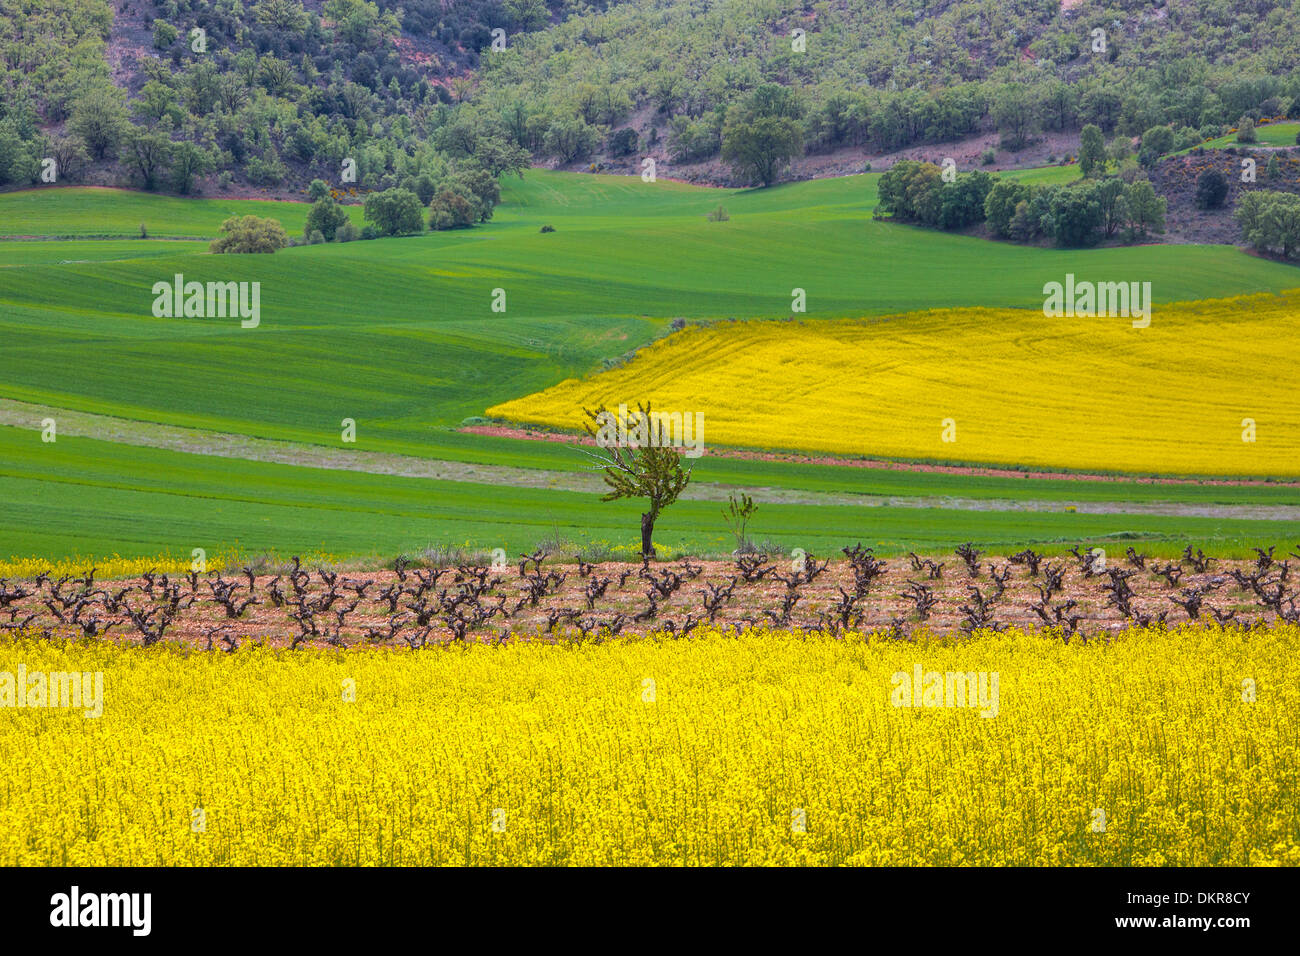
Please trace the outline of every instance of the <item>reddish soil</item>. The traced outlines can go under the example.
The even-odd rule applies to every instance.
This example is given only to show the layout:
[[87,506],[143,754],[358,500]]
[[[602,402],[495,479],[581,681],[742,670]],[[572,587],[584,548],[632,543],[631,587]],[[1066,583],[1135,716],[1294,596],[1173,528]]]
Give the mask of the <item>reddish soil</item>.
[[[518,563],[497,571],[480,568],[339,574],[331,606],[305,615],[319,633],[302,639],[308,628],[290,616],[296,598],[288,575],[255,575],[251,592],[245,575],[226,576],[239,617],[231,618],[213,596],[213,584],[222,585],[220,574],[155,582],[150,591],[143,580],[62,584],[56,599],[48,582],[0,582],[0,630],[81,637],[83,624],[93,621],[98,638],[139,644],[142,635],[127,617],[131,609],[156,624],[167,586],[174,587],[180,605],[162,639],[221,650],[251,639],[279,646],[421,646],[452,642],[450,600],[480,577],[486,586],[460,606],[487,615],[465,631],[467,641],[570,640],[622,632],[681,635],[708,618],[703,599],[708,587],[732,588],[731,598],[720,601],[715,623],[737,630],[766,626],[843,632],[835,606],[855,593],[854,565],[846,560],[833,561],[807,581],[808,569],[823,567],[810,555],[801,578],[787,558],[760,566],[761,579],[746,583],[732,561],[584,565],[542,563],[540,573],[553,581],[534,605],[527,599],[528,579],[538,574],[531,564],[523,576]],[[1044,562],[1036,575],[1025,565],[981,555],[976,576],[953,554],[933,556],[942,576],[934,579],[906,558],[891,560],[852,606],[849,631],[885,631],[902,638],[919,629],[960,633],[968,621],[968,609],[997,591],[993,574],[1005,577],[1005,590],[990,606],[994,626],[1044,627],[1034,605],[1073,623],[1083,637],[1115,635],[1131,623],[1110,603],[1106,590],[1113,572],[1129,573],[1132,614],[1173,625],[1189,621],[1189,587],[1205,592],[1198,618],[1212,623],[1218,615],[1244,627],[1274,620],[1279,616],[1256,595],[1289,594],[1289,564],[1215,560],[1199,574],[1187,562],[1147,560],[1145,570],[1113,552],[1106,572],[1090,573],[1071,555]],[[300,579],[306,605],[321,604],[329,589],[318,571]],[[925,620],[918,617],[916,601],[902,593],[916,584],[930,590],[936,602]],[[668,588],[674,576],[683,582],[645,618],[656,582]],[[1053,568],[1060,573],[1061,588],[1041,605],[1041,587]],[[1242,587],[1229,572],[1259,575],[1259,591]],[[79,593],[89,598],[79,610],[60,610],[69,620],[60,624],[49,605],[76,608]],[[593,582],[605,590],[589,603],[586,595]],[[798,596],[786,615],[781,608],[787,593]],[[1164,564],[1177,584],[1155,573]],[[393,587],[396,604],[379,595]],[[423,609],[429,625],[422,628],[416,620]],[[1068,625],[1052,633],[1069,637]],[[32,592],[12,599],[17,589]]]
[[[1106,482],[1128,482],[1159,485],[1196,485],[1233,487],[1264,485],[1280,487],[1300,487],[1300,482],[1267,481],[1256,479],[1178,478],[1168,477],[1119,475],[1073,472],[1028,471],[990,467],[929,464],[866,458],[849,458],[826,455],[813,455],[719,448],[713,447],[707,454],[721,457],[886,470],[942,473],[954,475]],[[587,436],[530,429],[523,426],[495,425],[473,425],[460,428],[461,432],[526,440],[552,441],[572,444],[595,445],[594,440]]]

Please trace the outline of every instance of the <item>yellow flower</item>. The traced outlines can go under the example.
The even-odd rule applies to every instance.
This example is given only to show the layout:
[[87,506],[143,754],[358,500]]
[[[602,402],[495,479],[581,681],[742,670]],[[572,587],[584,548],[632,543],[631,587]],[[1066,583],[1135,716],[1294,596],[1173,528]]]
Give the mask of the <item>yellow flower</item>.
[[[861,634],[842,639],[761,629],[740,637],[710,630],[685,640],[656,635],[577,645],[535,642],[402,652],[385,649],[278,651],[248,643],[232,655],[164,644],[148,649],[102,642],[0,641],[0,743],[7,784],[0,788],[0,865],[719,865],[1300,865],[1300,834],[1296,830],[1300,626],[1247,630],[1201,626],[1128,631],[1108,642],[1064,643],[1040,633],[1012,631],[959,641],[919,638],[914,644]],[[25,682],[36,673],[102,673],[102,716],[83,716],[84,707],[12,706],[20,668]],[[985,706],[898,704],[896,693],[921,674],[982,674],[996,691],[996,716]]]

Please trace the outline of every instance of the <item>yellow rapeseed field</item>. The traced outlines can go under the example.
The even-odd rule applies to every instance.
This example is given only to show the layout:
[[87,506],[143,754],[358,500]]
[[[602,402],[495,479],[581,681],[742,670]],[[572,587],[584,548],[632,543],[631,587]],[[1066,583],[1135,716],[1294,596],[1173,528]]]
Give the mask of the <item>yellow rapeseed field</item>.
[[[115,553],[111,555],[67,557],[53,560],[39,556],[0,556],[0,579],[32,579],[43,572],[53,579],[83,576],[93,569],[98,580],[116,580],[139,577],[148,572],[173,576],[184,575],[195,569],[193,556],[167,553],[149,556],[124,557]],[[262,566],[268,561],[287,564],[289,559],[279,555],[263,553],[252,554],[242,551],[229,550],[204,556],[204,572],[236,571],[246,565]],[[339,561],[337,556],[315,550],[301,555],[301,559],[307,566],[334,565]]]
[[[955,641],[809,637],[776,632],[570,644],[455,647],[451,650],[275,652],[251,646],[232,654],[19,640],[0,643],[0,691],[39,672],[103,672],[102,716],[86,717],[80,709],[0,708],[0,865],[426,864],[1300,864],[1300,711],[1300,627],[1245,631],[1211,627],[1129,632],[1110,643],[1083,644],[1018,632]],[[919,666],[921,673],[983,672],[980,707],[894,706]]]
[[[192,558],[167,555],[128,558],[115,554],[110,556],[86,557],[79,556],[53,560],[37,556],[13,556],[0,559],[0,578],[31,579],[44,572],[54,579],[81,576],[93,569],[100,580],[134,578],[151,571],[161,574],[179,575],[188,573],[192,566]],[[230,566],[228,558],[223,555],[206,559],[206,568],[210,571],[222,571]]]
[[934,311],[880,319],[725,323],[675,334],[648,348],[623,367],[494,406],[488,413],[520,422],[579,428],[582,408],[650,400],[656,410],[702,413],[704,443],[955,462],[1170,474],[1300,476],[1300,416],[1291,369],[1300,358],[1300,291],[1155,307],[1148,328],[1134,328],[1127,318],[1045,318],[1040,311],[980,309]]

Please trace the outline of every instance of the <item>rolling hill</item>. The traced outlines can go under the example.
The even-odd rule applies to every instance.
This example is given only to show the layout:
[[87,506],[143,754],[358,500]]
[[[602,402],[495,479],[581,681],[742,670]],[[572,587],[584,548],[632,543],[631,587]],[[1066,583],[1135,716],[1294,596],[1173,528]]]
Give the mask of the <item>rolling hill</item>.
[[[563,444],[465,432],[456,427],[495,406],[619,364],[667,334],[673,321],[789,318],[793,287],[808,291],[807,321],[893,315],[919,307],[1037,308],[1043,283],[1070,272],[1150,277],[1157,303],[1291,289],[1296,270],[1225,247],[1162,246],[1076,251],[1022,247],[873,221],[875,175],[813,181],[761,190],[716,190],[671,183],[534,171],[503,183],[503,204],[492,224],[469,231],[289,249],[272,256],[211,256],[193,240],[131,238],[145,220],[150,236],[210,236],[232,211],[278,215],[292,228],[306,207],[60,189],[0,195],[0,234],[43,238],[0,241],[0,326],[9,359],[0,371],[9,494],[3,551],[187,550],[200,530],[213,547],[309,548],[356,555],[443,542],[529,546],[546,536],[621,543],[634,527],[631,508],[599,504],[591,492],[564,490],[585,471],[582,456]],[[700,498],[682,502],[664,525],[665,544],[724,548],[716,504],[729,488],[758,489],[773,541],[854,529],[887,550],[923,540],[1074,541],[1094,534],[1243,543],[1256,533],[1282,536],[1299,493],[1290,486],[1041,481],[710,456],[696,463]],[[256,330],[213,319],[155,319],[150,312],[152,284],[180,272],[188,278],[261,282],[263,320]],[[445,481],[376,474],[294,464],[355,451],[487,469]],[[265,460],[213,458],[232,438],[283,441],[289,450]],[[90,424],[60,434],[58,474],[37,431],[47,413],[64,422],[86,415]],[[151,428],[187,429],[182,447],[157,443]],[[492,468],[525,469],[537,479],[497,481]],[[356,446],[339,441],[343,418],[357,421]],[[230,482],[225,516],[208,487]],[[507,290],[507,312],[490,311],[495,288]],[[704,215],[722,203],[730,221],[710,223]]]

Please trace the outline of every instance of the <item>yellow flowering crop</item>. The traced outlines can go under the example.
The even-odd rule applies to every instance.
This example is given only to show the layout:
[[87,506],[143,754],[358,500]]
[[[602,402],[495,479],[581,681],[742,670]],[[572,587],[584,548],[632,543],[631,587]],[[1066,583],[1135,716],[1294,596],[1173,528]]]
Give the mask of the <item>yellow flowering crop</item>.
[[[534,643],[405,652],[383,650],[276,652],[250,645],[232,654],[19,640],[0,644],[0,693],[5,672],[103,672],[103,716],[55,707],[0,708],[0,865],[375,864],[1099,864],[1128,865],[1299,864],[1300,627],[1248,630],[1190,627],[1125,633],[1110,643],[1079,644],[1032,633],[981,634],[968,641],[845,639],[765,631],[687,639],[639,638],[581,645]],[[980,672],[998,677],[995,717],[973,707],[896,707],[899,674],[905,684],[919,664],[923,672]]]
[[679,332],[646,349],[624,366],[495,406],[487,413],[520,422],[580,428],[585,408],[651,401],[656,411],[702,413],[704,442],[723,445],[1005,465],[1178,474],[1300,476],[1300,415],[1288,376],[1277,372],[1300,357],[1300,291],[1155,307],[1148,328],[1134,328],[1127,318],[1045,318],[1039,310],[983,309],[941,310],[881,319],[743,323]]
[[[53,560],[38,556],[20,556],[0,557],[0,578],[31,579],[44,572],[54,579],[83,576],[93,568],[99,581],[137,578],[148,572],[177,576],[186,574],[193,570],[193,555],[164,554],[140,557],[123,557],[115,553],[110,556],[77,556]],[[237,570],[246,565],[268,560],[288,564],[288,558],[273,554],[250,554],[245,551],[232,549],[204,556],[204,573]],[[327,552],[315,551],[301,554],[302,563],[312,566],[337,564],[340,558]]]
[[[149,571],[177,575],[190,572],[192,558],[167,555],[147,557],[125,558],[115,554],[107,557],[72,557],[53,561],[39,556],[0,558],[0,578],[30,579],[45,571],[53,578],[83,576],[92,568],[96,569],[96,577],[102,580],[136,578]],[[210,571],[223,571],[229,566],[224,556],[215,556],[206,560],[206,568]]]

